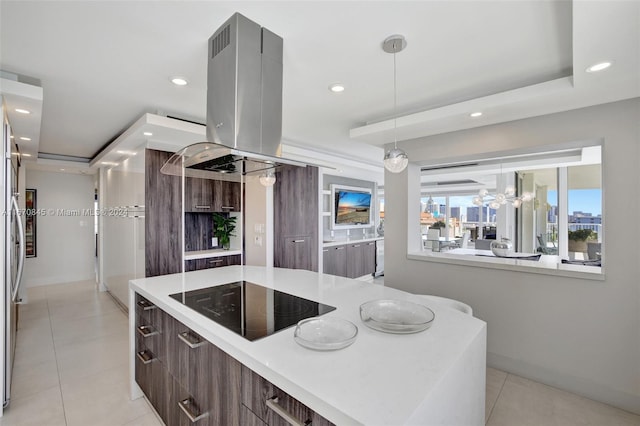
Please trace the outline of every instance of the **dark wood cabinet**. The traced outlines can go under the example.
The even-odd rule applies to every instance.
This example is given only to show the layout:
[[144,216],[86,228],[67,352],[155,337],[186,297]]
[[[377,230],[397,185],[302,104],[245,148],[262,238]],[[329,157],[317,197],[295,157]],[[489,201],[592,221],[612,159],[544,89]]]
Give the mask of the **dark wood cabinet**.
[[182,268],[181,243],[182,233],[181,202],[181,186],[180,177],[162,174],[160,170],[163,165],[173,154],[167,152],[148,149],[145,152],[145,276],[150,277],[180,272]]
[[363,251],[364,263],[363,261],[364,274],[374,274],[376,270],[376,247],[377,241],[370,241],[365,243],[364,242]]
[[355,278],[374,273],[376,268],[376,241],[367,241],[365,242],[354,242],[347,244],[338,246],[326,247],[323,250],[323,273],[328,274],[342,276],[350,278]]
[[347,267],[346,246],[342,245],[338,246],[325,247],[323,250],[323,272],[326,274],[341,276],[347,276]]
[[[135,347],[136,351],[135,374],[136,381],[165,424],[181,426],[196,424],[200,426],[240,425],[245,426],[285,426],[289,424],[283,419],[282,414],[292,416],[302,422],[311,421],[314,426],[332,425],[333,424],[242,364],[140,295],[136,294],[136,328],[150,326],[158,333],[152,335],[136,332]],[[155,347],[155,353],[148,346]]]
[[224,266],[237,265],[241,265],[241,255],[230,255],[228,256],[224,256],[207,258],[201,259],[187,260],[185,263],[185,271],[190,271],[206,269]]
[[351,243],[346,246],[347,258],[347,277],[352,278],[356,278],[362,276],[366,274],[364,267],[365,257],[365,252],[363,243]]
[[[198,426],[223,425],[240,425],[241,387],[241,364],[218,348],[157,307],[149,308],[144,302],[136,305],[136,328],[153,327],[154,334],[146,336],[140,332],[136,332],[136,364],[135,379],[166,425],[190,425],[196,417]],[[147,300],[136,294],[137,301]],[[154,325],[146,325],[147,317]]]
[[315,252],[312,238],[308,235],[297,235],[293,236],[287,236],[281,237],[279,246],[281,251],[279,258],[278,267],[297,269],[314,270],[314,264],[313,259],[315,258],[314,253]]
[[[173,154],[169,152],[147,149],[145,153],[145,276],[149,277],[182,272],[182,200],[181,177],[162,174],[159,170]],[[210,212],[236,212],[241,211],[242,188],[240,183],[196,178],[185,178],[185,243],[186,251],[210,250],[213,233],[213,221]],[[204,269],[193,265],[197,269]]]
[[[274,266],[297,269],[318,270],[318,222],[319,218],[318,183],[318,168],[310,166],[306,167],[285,166],[276,173],[276,182],[274,186]],[[302,240],[305,242],[292,242],[296,240]]]
[[301,424],[311,424],[315,426],[324,426],[333,425],[329,421],[316,413],[312,410],[245,366],[242,366],[242,404],[252,412],[258,419],[250,418],[255,424],[260,425],[259,420],[270,426],[286,426],[292,424],[284,419],[282,415],[289,416],[296,420]]
[[240,211],[241,184],[237,182],[232,182],[198,178],[186,178],[185,183],[185,211],[198,213],[209,212],[221,212]]

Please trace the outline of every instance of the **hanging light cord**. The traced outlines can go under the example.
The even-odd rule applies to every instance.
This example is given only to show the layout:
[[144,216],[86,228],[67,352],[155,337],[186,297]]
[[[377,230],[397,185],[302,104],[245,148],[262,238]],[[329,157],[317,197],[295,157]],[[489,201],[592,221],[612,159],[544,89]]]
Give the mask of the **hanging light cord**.
[[397,40],[393,42],[393,48],[394,54],[393,52],[394,64],[394,121],[394,148],[397,149],[397,76],[396,55],[398,50],[396,44],[398,42]]

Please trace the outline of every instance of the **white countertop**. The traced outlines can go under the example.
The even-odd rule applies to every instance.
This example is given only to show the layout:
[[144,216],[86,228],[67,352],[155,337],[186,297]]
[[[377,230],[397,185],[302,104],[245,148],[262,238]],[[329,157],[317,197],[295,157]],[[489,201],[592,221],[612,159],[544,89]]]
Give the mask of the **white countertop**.
[[228,250],[222,249],[215,249],[196,251],[189,251],[185,252],[184,259],[187,260],[191,260],[209,258],[221,257],[233,255],[237,255],[242,254],[242,250],[233,248]]
[[[341,425],[348,424],[387,425],[444,423],[443,418],[453,416],[460,422],[461,403],[467,400],[459,395],[467,391],[471,417],[465,417],[465,424],[484,424],[484,379],[486,363],[486,324],[482,321],[447,307],[395,289],[345,278],[301,270],[244,266],[230,266],[219,268],[134,280],[130,282],[130,289],[139,293],[242,363],[334,423]],[[258,340],[251,342],[172,299],[169,294],[233,282],[244,280],[334,306],[338,309],[325,315],[347,319],[358,326],[359,334],[354,344],[342,350],[325,352],[315,351],[299,346],[293,339],[295,326]],[[435,313],[434,326],[422,332],[402,335],[382,333],[366,327],[359,318],[359,305],[372,299],[393,299],[410,300],[429,306]]]
[[384,240],[384,237],[375,237],[357,238],[352,238],[345,239],[323,240],[323,247],[327,247],[338,246],[347,244],[352,243],[377,241]]
[[561,263],[561,257],[557,255],[541,255],[539,261],[497,257],[489,250],[456,248],[450,250],[435,252],[428,250],[407,253],[407,258],[413,260],[420,260],[454,264],[524,272],[596,280],[604,280],[604,268],[600,267]]

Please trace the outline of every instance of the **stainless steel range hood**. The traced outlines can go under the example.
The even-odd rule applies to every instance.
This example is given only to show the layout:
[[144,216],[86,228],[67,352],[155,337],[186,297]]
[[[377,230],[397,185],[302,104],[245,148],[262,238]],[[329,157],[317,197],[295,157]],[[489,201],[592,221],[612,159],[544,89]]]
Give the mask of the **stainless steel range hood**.
[[175,154],[161,170],[166,174],[181,174],[183,165],[187,170],[187,175],[217,178],[224,180],[239,180],[229,175],[263,173],[283,164],[305,167],[305,163],[281,158],[282,114],[282,75],[283,39],[237,12],[210,37],[208,44],[207,119],[206,128],[207,142],[192,145]]

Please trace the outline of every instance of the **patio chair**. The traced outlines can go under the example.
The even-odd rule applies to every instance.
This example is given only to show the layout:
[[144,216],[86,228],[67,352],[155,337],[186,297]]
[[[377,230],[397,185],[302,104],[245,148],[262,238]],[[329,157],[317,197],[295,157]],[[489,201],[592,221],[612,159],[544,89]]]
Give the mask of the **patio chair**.
[[552,243],[554,247],[548,247],[546,242],[543,237],[541,233],[540,235],[537,236],[538,246],[536,251],[539,253],[550,255],[557,255],[558,253],[558,249],[559,248],[555,247],[555,243]]

